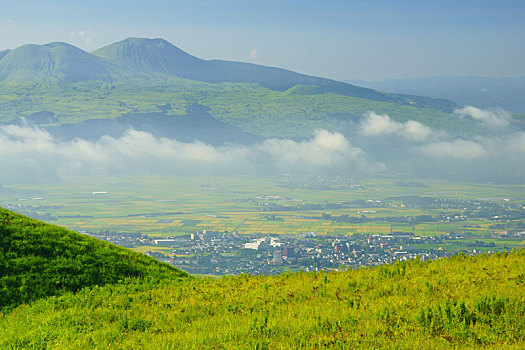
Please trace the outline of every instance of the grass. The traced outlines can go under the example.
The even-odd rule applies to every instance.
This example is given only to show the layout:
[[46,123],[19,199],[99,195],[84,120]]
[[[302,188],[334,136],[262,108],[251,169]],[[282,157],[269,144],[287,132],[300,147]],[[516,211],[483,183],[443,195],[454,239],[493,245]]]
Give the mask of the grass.
[[209,349],[213,348],[268,349],[368,348],[427,349],[468,349],[489,348],[522,349],[525,345],[525,301],[523,268],[525,252],[519,252],[471,257],[460,256],[430,262],[412,261],[374,268],[325,273],[291,273],[280,276],[256,276],[242,275],[233,277],[188,279],[178,282],[162,281],[152,282],[131,280],[121,284],[87,288],[77,293],[41,300],[0,316],[0,348],[52,348],[56,349],[105,348],[132,349]]
[[7,310],[20,304],[54,295],[58,295],[71,291],[77,291],[87,286],[103,285],[120,281],[127,278],[171,278],[184,277],[188,275],[177,269],[146,256],[54,225],[50,225],[0,208],[0,310]]

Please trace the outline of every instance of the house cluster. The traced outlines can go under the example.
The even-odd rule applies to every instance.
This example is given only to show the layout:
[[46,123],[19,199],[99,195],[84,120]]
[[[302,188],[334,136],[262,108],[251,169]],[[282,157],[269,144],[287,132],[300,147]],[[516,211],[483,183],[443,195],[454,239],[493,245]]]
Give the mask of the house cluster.
[[[153,241],[156,245],[169,247],[169,253],[149,252],[145,253],[195,274],[217,275],[246,273],[255,274],[279,274],[284,271],[313,271],[338,269],[344,266],[346,268],[384,264],[397,260],[405,260],[419,258],[424,260],[442,257],[448,254],[445,248],[447,242],[461,238],[452,234],[441,237],[422,237],[404,232],[394,232],[390,235],[317,235],[314,231],[298,235],[273,235],[259,234],[241,235],[235,232],[201,231],[194,234]],[[437,247],[429,250],[429,244]]]

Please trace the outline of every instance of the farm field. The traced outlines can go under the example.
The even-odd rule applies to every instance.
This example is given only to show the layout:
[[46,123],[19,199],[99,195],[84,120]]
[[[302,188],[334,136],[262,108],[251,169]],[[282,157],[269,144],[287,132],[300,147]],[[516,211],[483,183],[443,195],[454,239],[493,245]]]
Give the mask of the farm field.
[[[461,184],[439,181],[425,181],[425,187],[399,187],[393,179],[372,179],[357,181],[356,189],[338,190],[328,189],[318,190],[283,187],[281,178],[235,177],[204,177],[136,176],[132,177],[82,177],[68,178],[65,182],[34,185],[14,185],[4,188],[0,195],[0,204],[5,207],[13,208],[39,215],[45,220],[78,231],[98,232],[102,231],[143,233],[153,237],[164,237],[190,233],[201,230],[237,231],[241,234],[257,233],[270,233],[283,234],[313,232],[320,234],[388,234],[392,231],[412,232],[417,235],[437,235],[452,231],[466,233],[481,237],[488,232],[492,222],[480,219],[456,222],[426,222],[413,224],[391,221],[396,217],[456,213],[458,209],[424,209],[396,204],[400,196],[416,196],[446,199],[464,199],[494,202],[523,202],[525,198],[525,185]],[[323,214],[334,216],[346,215],[353,217],[384,218],[384,221],[353,223],[322,219]]]

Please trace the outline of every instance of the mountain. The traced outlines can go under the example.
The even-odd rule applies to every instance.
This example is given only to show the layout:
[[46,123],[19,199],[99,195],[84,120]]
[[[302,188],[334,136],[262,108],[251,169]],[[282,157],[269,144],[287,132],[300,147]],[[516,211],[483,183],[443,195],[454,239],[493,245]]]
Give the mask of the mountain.
[[0,208],[0,311],[9,309],[23,303],[28,303],[37,299],[77,291],[88,286],[100,286],[133,277],[174,278],[187,276],[185,273],[144,255],[56,226],[44,223]]
[[3,50],[5,51],[0,51],[0,59],[1,61],[3,57],[8,54],[11,50]]
[[[163,39],[129,38],[89,53],[65,43],[52,43],[44,45],[25,45],[10,51],[3,51],[0,55],[5,55],[0,61],[0,81],[30,81],[35,82],[46,81],[68,83],[83,81],[94,81],[109,82],[123,79],[132,75],[144,78],[144,75],[152,73],[211,83],[235,82],[240,83],[256,83],[273,90],[284,91],[297,85],[318,86],[322,93],[333,93],[378,101],[411,104],[418,104],[417,99],[412,99],[408,96],[395,96],[337,81],[305,75],[283,69],[247,63],[218,60],[203,60],[187,53]],[[447,110],[451,106],[445,106]]]
[[153,39],[129,38],[124,40],[93,51],[92,54],[105,60],[109,60],[118,65],[124,66],[137,73],[156,73],[187,78],[195,80],[202,80],[206,77],[215,73],[204,60],[200,59],[185,52],[166,41],[162,39]]
[[357,80],[349,82],[370,88],[394,93],[413,94],[428,96],[435,98],[441,98],[450,99],[462,105],[472,105],[481,108],[495,108],[499,107],[507,110],[513,113],[525,113],[525,77],[507,78],[497,78],[464,76],[436,76],[408,79],[389,79],[382,81],[365,81]]
[[44,45],[26,45],[10,51],[0,61],[0,81],[59,81],[67,83],[71,83],[88,80],[99,81],[111,81],[111,70],[103,60],[71,45],[64,43],[57,42]]
[[[151,133],[157,137],[174,138],[181,142],[192,142],[199,140],[212,145],[219,145],[231,143],[233,139],[238,144],[253,144],[264,140],[261,136],[246,132],[232,125],[216,119],[211,116],[207,107],[198,105],[189,106],[187,113],[183,116],[178,117],[168,116],[161,112],[145,113],[128,113],[114,119],[91,119],[78,123],[65,123],[58,125],[52,125],[45,128],[58,140],[71,140],[75,138],[81,138],[86,140],[95,141],[105,135],[117,138],[124,134],[129,129]],[[19,120],[23,124],[26,120]],[[34,116],[31,120],[35,120]]]
[[[405,121],[410,118],[426,123],[431,127],[455,129],[456,122],[450,114],[457,105],[452,101],[411,95],[386,93],[333,80],[305,75],[283,69],[246,63],[217,60],[204,60],[191,55],[162,39],[129,38],[89,53],[66,43],[52,43],[44,45],[27,45],[8,51],[3,51],[0,61],[0,124],[19,123],[20,117],[31,126],[48,127],[62,135],[66,132],[76,132],[66,137],[98,136],[102,132],[117,136],[119,131],[127,126],[150,132],[162,137],[192,139],[196,134],[199,140],[209,143],[250,143],[260,137],[288,137],[296,139],[309,138],[316,129],[340,130],[349,123],[354,123],[369,111],[387,114],[394,120]],[[205,113],[193,113],[193,106],[201,106]],[[114,125],[118,130],[106,130],[101,127]],[[101,119],[108,122],[100,124]]]
[[235,82],[252,82],[271,89],[282,91],[286,90],[298,84],[332,87],[345,95],[367,98],[380,101],[394,101],[390,96],[368,89],[357,87],[352,85],[321,78],[304,75],[283,69],[247,63],[218,60],[212,60],[208,61],[200,59],[185,52],[163,39],[128,38],[124,40],[96,50],[91,54],[111,61],[119,65],[128,67],[137,72],[158,73],[212,83]]

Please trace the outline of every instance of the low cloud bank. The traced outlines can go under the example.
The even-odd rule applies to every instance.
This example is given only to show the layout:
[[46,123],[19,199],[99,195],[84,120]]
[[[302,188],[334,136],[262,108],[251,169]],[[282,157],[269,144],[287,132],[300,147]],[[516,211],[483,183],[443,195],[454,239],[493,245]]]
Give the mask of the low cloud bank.
[[371,166],[367,161],[367,155],[362,149],[351,146],[350,142],[340,133],[336,132],[333,133],[325,130],[318,130],[310,141],[298,142],[286,139],[267,139],[261,144],[255,146],[252,151],[257,159],[268,159],[272,165],[277,166],[278,169],[286,169],[291,167],[315,170],[315,168],[324,168],[333,169],[352,165],[362,167]]
[[[505,110],[484,110],[470,106],[455,110],[454,115],[460,118],[470,118],[473,127],[478,123],[485,127],[469,130],[445,131],[431,128],[419,122],[412,120],[401,122],[394,120],[389,116],[371,112],[365,113],[355,128],[352,139],[354,144],[359,146],[373,158],[382,160],[390,173],[447,178],[456,180],[510,182],[525,183],[525,132],[519,129],[512,129],[519,124],[513,124],[511,116]],[[472,134],[472,130],[479,130],[480,134]]]
[[59,177],[65,175],[116,175],[140,173],[207,174],[269,174],[277,172],[310,172],[341,171],[351,168],[358,171],[380,167],[380,165],[370,163],[368,156],[362,149],[353,146],[341,133],[318,130],[310,140],[299,142],[287,139],[269,139],[253,146],[232,145],[216,147],[200,142],[185,143],[166,138],[157,138],[149,133],[130,129],[120,138],[105,136],[93,143],[79,138],[68,142],[58,141],[46,131],[36,128],[11,125],[0,127],[0,161],[3,166],[1,182],[9,179]]
[[507,127],[510,123],[511,118],[510,114],[502,109],[486,110],[481,109],[471,106],[467,106],[460,109],[455,109],[454,114],[460,118],[467,118],[469,117],[482,123],[488,126],[502,128]]
[[366,136],[396,135],[408,140],[417,141],[424,141],[436,133],[430,128],[417,121],[412,120],[402,123],[394,121],[387,115],[381,115],[374,112],[367,112],[364,119],[362,121],[360,127],[361,133]]
[[426,144],[419,149],[421,153],[429,156],[442,158],[455,159],[473,159],[485,156],[487,153],[483,146],[476,142],[459,139],[447,142],[438,142]]
[[267,139],[251,146],[235,145],[213,146],[199,141],[183,142],[173,139],[156,137],[150,133],[129,129],[119,137],[104,136],[96,141],[77,139],[70,141],[60,141],[44,130],[35,127],[15,125],[0,126],[0,184],[27,181],[45,181],[73,175],[120,175],[143,174],[204,175],[234,175],[239,174],[272,175],[281,173],[348,175],[401,174],[459,180],[525,182],[525,132],[511,129],[512,122],[505,111],[498,114],[469,107],[456,115],[476,115],[474,119],[487,125],[498,125],[498,128],[482,129],[483,135],[469,135],[461,130],[457,133],[435,129],[414,120],[399,122],[384,114],[369,112],[357,123],[346,125],[345,133],[317,130],[309,140],[298,141],[289,139]]

